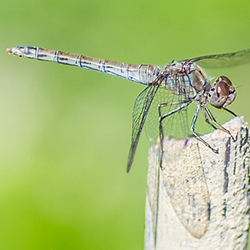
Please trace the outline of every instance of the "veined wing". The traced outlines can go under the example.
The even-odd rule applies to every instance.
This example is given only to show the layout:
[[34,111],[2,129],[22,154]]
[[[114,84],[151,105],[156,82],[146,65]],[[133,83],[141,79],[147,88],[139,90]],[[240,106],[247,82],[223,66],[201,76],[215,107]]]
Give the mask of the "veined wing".
[[250,63],[250,49],[246,49],[241,51],[229,53],[220,54],[204,56],[193,58],[189,60],[196,63],[200,66],[206,68],[223,68],[236,66],[248,63]]
[[[194,141],[186,146],[184,147],[177,141],[173,140],[167,141],[165,139],[163,160],[161,172],[161,178],[176,214],[182,224],[191,235],[199,239],[206,233],[209,224],[210,210],[210,197],[204,172],[202,160],[201,159],[199,146]],[[169,148],[173,149],[174,146],[175,150],[168,150]]]
[[[179,108],[183,104],[190,100],[188,95],[193,90],[186,88],[186,94],[179,95],[168,90],[164,87],[160,87],[156,94],[154,99],[151,105],[147,118],[145,126],[148,139],[151,145],[156,144],[159,137],[159,114],[158,110],[159,104],[169,104],[162,107],[161,112],[162,116],[166,115],[174,110]],[[175,113],[166,118],[162,121],[163,133],[164,136],[168,136],[170,138],[181,139],[185,139],[191,136],[191,132],[190,128],[192,120],[193,114],[192,109],[189,111],[192,115],[188,118],[188,106]]]
[[134,106],[132,116],[132,140],[130,149],[129,154],[127,168],[127,172],[129,172],[133,162],[136,150],[139,140],[141,133],[143,127],[150,107],[156,93],[160,86],[163,79],[162,75],[161,74],[158,78],[139,94],[134,104]]

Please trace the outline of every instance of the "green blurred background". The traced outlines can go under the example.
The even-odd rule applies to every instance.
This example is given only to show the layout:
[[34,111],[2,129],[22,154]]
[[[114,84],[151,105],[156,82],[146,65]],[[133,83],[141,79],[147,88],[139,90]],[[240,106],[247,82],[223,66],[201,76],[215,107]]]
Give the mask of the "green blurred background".
[[[146,185],[148,143],[145,135],[142,136],[132,170],[128,176],[125,171],[131,131],[131,114],[134,100],[144,86],[115,77],[73,67],[35,61],[10,56],[4,51],[7,47],[21,45],[31,45],[77,53],[99,58],[132,63],[148,63],[162,66],[171,61],[209,54],[238,51],[250,47],[250,0],[240,1],[217,0],[203,1],[168,1],[164,0],[148,1],[135,0],[117,1],[113,0],[63,1],[0,0],[0,65],[1,69],[0,108],[0,250],[43,249],[117,249],[122,250],[143,249],[144,241],[144,212]],[[230,69],[223,69],[217,74],[228,75],[239,90],[237,98],[231,109],[240,116],[244,115],[246,121],[250,121],[249,97],[250,85],[250,64]]]

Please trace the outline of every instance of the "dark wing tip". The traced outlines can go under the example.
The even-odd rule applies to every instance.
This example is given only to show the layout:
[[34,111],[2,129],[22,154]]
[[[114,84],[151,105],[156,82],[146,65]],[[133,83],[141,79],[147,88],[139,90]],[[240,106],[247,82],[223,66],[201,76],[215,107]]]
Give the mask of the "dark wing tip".
[[130,170],[132,165],[132,162],[129,162],[127,166],[127,168],[126,172],[129,173]]
[[129,154],[129,158],[127,166],[127,170],[126,171],[128,174],[130,170],[134,159],[134,153],[132,157],[131,158],[131,154]]
[[132,144],[130,149],[129,154],[127,166],[127,172],[128,174],[130,170],[133,162],[134,160],[135,152],[137,144],[135,145],[136,144]]

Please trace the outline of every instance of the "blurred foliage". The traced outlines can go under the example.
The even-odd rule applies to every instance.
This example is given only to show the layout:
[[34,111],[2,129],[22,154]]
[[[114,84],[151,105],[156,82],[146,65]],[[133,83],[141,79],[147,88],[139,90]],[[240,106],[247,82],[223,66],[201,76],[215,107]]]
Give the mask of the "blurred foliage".
[[[0,5],[1,36],[0,45],[1,86],[0,97],[0,201],[0,250],[43,249],[103,249],[136,250],[143,249],[144,233],[144,210],[146,186],[147,158],[148,143],[146,137],[142,135],[135,161],[130,174],[124,173],[130,144],[132,102],[144,87],[125,80],[95,72],[49,63],[28,60],[9,56],[5,51],[7,47],[21,45],[31,45],[77,53],[95,57],[132,63],[148,63],[162,66],[171,61],[209,54],[238,51],[250,47],[250,4],[248,0],[240,1],[193,1],[168,1],[164,0],[148,1],[135,0],[119,1],[109,0],[59,1],[1,0]],[[231,69],[220,70],[216,75],[228,75],[237,87],[238,95],[231,109],[240,116],[244,115],[246,121],[250,121],[250,113],[248,100],[249,80],[249,64]],[[213,112],[220,123],[220,112]]]

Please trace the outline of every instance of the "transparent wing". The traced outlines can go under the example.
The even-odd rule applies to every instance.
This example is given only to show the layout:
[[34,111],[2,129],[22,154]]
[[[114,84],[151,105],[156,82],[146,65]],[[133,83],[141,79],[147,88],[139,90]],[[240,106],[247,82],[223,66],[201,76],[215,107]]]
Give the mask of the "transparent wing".
[[[210,198],[204,173],[203,166],[198,145],[194,142],[183,147],[175,141],[170,140],[165,143],[164,157],[161,174],[164,186],[169,196],[172,205],[176,214],[187,231],[196,238],[201,238],[207,230],[209,219]],[[168,150],[168,148],[174,148],[178,150]]]
[[[157,143],[157,139],[159,136],[159,115],[158,108],[159,104],[164,104],[168,103],[169,104],[161,108],[161,114],[163,115],[167,114],[173,110],[178,109],[181,105],[189,100],[188,95],[178,95],[171,92],[167,90],[163,87],[160,87],[155,96],[150,108],[145,127],[146,127],[146,133],[150,143],[152,145]],[[166,118],[162,121],[163,131],[164,136],[168,136],[169,138],[184,139],[191,136],[190,129],[191,123],[188,119],[187,107],[173,114]],[[172,104],[177,103],[179,104]]]
[[202,67],[207,68],[220,68],[231,67],[248,63],[250,63],[250,49],[246,49],[241,51],[230,53],[221,54],[205,56],[198,57],[191,59],[190,60],[190,61],[195,62]]
[[160,75],[157,79],[144,90],[139,94],[134,104],[134,106],[132,116],[132,141],[129,153],[129,155],[127,167],[127,171],[128,173],[130,169],[133,162],[135,153],[139,140],[141,132],[143,127],[150,107],[156,93],[162,81],[161,77]]

